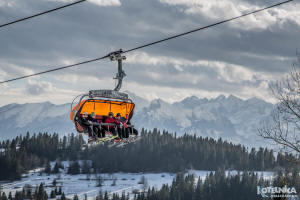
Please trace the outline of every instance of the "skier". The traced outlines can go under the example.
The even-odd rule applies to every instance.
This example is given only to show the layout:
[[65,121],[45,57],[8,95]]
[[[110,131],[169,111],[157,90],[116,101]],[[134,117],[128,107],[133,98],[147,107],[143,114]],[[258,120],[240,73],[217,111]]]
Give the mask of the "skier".
[[[105,133],[104,136],[100,130],[101,130],[101,129],[99,125],[95,124],[92,125],[93,129],[93,130],[96,136],[97,135],[99,138],[104,137],[105,137]],[[96,116],[95,112],[92,112],[89,118],[89,122],[90,121],[93,123],[99,123],[97,119],[96,120]]]
[[84,132],[88,132],[89,137],[94,137],[93,131],[93,127],[92,123],[88,118],[88,113],[86,112],[85,111],[79,119],[79,124],[83,127],[84,131]]
[[133,135],[138,136],[138,132],[137,129],[136,129],[132,127],[131,128],[131,124],[132,123],[128,122],[128,115],[126,115],[126,118],[122,117],[121,119],[125,122],[123,122],[124,124],[126,137],[128,135],[129,138],[129,134]]
[[118,132],[121,132],[122,138],[128,138],[129,136],[128,131],[126,131],[127,127],[126,120],[125,122],[123,118],[122,120],[121,114],[119,113],[118,112],[115,119],[117,119],[115,120],[119,122],[120,126],[116,127],[118,128]]
[[[105,120],[105,123],[111,124],[120,125],[120,122],[116,120],[113,116],[114,114],[111,112],[109,112],[108,116]],[[107,131],[111,131],[113,135],[116,135],[116,130],[115,126],[111,125],[106,125],[105,128],[105,130],[103,129],[104,133],[106,129]],[[121,140],[122,136],[120,129],[117,128],[118,136]],[[103,135],[103,132],[102,133]]]

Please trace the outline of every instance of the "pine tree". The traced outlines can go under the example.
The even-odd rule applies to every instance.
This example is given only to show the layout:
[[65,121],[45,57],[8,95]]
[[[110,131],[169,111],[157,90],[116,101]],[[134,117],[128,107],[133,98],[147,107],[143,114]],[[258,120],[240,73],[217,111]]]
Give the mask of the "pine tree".
[[10,200],[14,199],[12,197],[12,193],[10,191],[9,194],[8,199]]
[[61,200],[67,200],[65,196],[64,191],[61,195]]
[[76,161],[72,162],[68,169],[68,174],[70,174],[75,175],[80,173],[80,166],[78,162],[79,161]]
[[116,178],[113,178],[113,182],[112,182],[111,186],[116,186],[117,180]]
[[51,168],[50,161],[47,161],[46,165],[45,170],[44,172],[49,175],[51,172]]
[[102,177],[100,175],[96,175],[96,177],[97,185],[96,183],[97,187],[102,187],[104,181]]
[[85,174],[90,174],[91,173],[90,170],[90,166],[87,160],[85,160],[84,162],[83,160],[82,173]]
[[109,199],[108,195],[107,190],[104,195],[104,200],[109,200]]
[[52,189],[50,196],[50,198],[56,198],[56,192],[53,190]]
[[57,195],[62,195],[62,187],[59,187],[59,190]]
[[56,179],[53,179],[52,184],[55,188],[57,183]]
[[6,193],[3,192],[1,198],[1,200],[8,200],[7,195],[6,197]]
[[47,198],[47,194],[45,190],[44,189],[44,185],[41,183],[38,189],[37,198],[39,200],[47,200],[48,196]]
[[59,173],[59,164],[56,162],[54,167],[52,171],[53,174],[55,174]]

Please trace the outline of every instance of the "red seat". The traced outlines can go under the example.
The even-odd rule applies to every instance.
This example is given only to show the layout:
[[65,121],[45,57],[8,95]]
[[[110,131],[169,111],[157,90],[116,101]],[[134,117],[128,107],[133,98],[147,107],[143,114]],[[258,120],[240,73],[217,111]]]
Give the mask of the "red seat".
[[99,121],[102,121],[103,117],[102,115],[96,115],[95,118],[96,119]]

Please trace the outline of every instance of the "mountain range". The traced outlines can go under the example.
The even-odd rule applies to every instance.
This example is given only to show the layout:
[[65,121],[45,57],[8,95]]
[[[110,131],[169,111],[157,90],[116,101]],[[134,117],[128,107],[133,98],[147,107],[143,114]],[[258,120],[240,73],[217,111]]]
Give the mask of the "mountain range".
[[[272,112],[274,105],[257,98],[252,98],[247,100],[243,100],[232,95],[226,97],[222,95],[212,99],[200,98],[192,96],[171,104],[160,99],[155,99],[150,102],[132,93],[128,93],[136,105],[135,114],[132,120],[133,124],[139,129],[143,128],[150,129],[156,128],[162,130],[166,130],[181,135],[185,133],[194,134],[200,136],[218,138],[220,137],[235,143],[240,143],[247,146],[253,146],[264,145],[264,141],[257,135],[257,131],[262,121],[270,118],[270,113]],[[65,134],[76,132],[73,123],[69,120],[70,104],[55,105],[49,102],[41,103],[11,104],[0,107],[0,140],[7,139],[27,132],[34,133],[43,132]]]

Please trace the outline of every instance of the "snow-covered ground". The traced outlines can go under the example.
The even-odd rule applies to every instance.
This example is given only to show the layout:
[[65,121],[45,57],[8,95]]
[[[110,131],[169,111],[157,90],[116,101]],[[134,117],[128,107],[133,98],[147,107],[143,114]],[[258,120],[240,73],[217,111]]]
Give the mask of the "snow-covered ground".
[[[163,184],[171,184],[173,179],[175,178],[176,174],[164,173],[125,173],[103,174],[97,174],[99,175],[91,174],[89,180],[87,175],[82,174],[78,175],[72,175],[66,174],[66,169],[59,174],[55,175],[48,175],[43,173],[41,174],[42,169],[37,169],[30,172],[20,180],[12,182],[1,183],[4,192],[8,193],[12,191],[13,195],[16,191],[20,191],[25,185],[33,187],[39,186],[43,182],[49,195],[50,191],[54,189],[52,184],[54,179],[56,179],[57,185],[59,188],[61,185],[63,191],[68,198],[72,198],[76,193],[82,200],[86,194],[90,200],[95,199],[95,197],[100,191],[105,192],[106,190],[109,194],[116,193],[122,194],[122,192],[129,193],[132,198],[133,196],[133,191],[136,190],[142,191],[142,189],[146,186],[139,183],[143,176],[146,178],[147,182],[146,187],[153,187],[160,189]],[[192,171],[187,172],[195,174],[195,176],[200,178],[204,180],[206,176],[211,172],[209,171],[192,170]],[[274,173],[272,172],[256,172],[262,176],[266,179],[273,179]],[[101,176],[104,181],[102,186],[100,187],[97,186],[97,176]],[[238,171],[230,171],[230,175],[235,175]],[[67,167],[68,165],[67,161],[62,163]],[[115,185],[112,185],[116,178]]]
[[[31,173],[28,177],[24,177],[19,181],[8,183],[2,183],[3,191],[7,193],[12,192],[13,194],[17,191],[20,191],[25,185],[29,185],[33,187],[39,186],[42,182],[46,187],[46,189],[49,195],[53,187],[52,183],[54,179],[57,179],[57,185],[58,187],[62,186],[62,190],[68,198],[72,198],[76,193],[80,199],[84,198],[85,194],[90,198],[88,199],[93,199],[98,194],[100,190],[104,192],[107,191],[109,194],[116,193],[122,194],[122,192],[129,193],[133,196],[132,191],[136,189],[141,191],[144,185],[138,184],[139,183],[143,175],[146,179],[148,184],[147,185],[152,187],[153,186],[158,189],[164,184],[171,184],[175,174],[161,173],[156,174],[152,173],[125,173],[103,174],[99,174],[104,180],[102,187],[97,187],[97,180],[94,174],[90,175],[90,180],[87,180],[87,175],[82,174],[78,175],[69,175],[64,173],[60,175],[39,175],[39,173]],[[116,185],[112,186],[114,177],[116,180]]]

